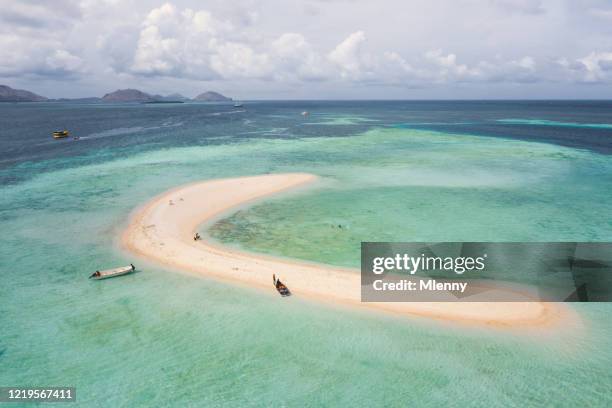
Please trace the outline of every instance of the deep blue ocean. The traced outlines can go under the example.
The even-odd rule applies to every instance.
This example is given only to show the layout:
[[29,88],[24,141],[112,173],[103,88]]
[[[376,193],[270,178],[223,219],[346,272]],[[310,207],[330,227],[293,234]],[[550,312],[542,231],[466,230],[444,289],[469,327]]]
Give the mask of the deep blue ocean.
[[[603,154],[612,154],[612,101],[277,101],[267,102],[248,102],[245,109],[216,104],[135,104],[7,103],[0,105],[0,140],[3,146],[0,155],[1,183],[13,183],[32,175],[26,168],[35,166],[34,172],[111,160],[138,152],[174,147],[226,144],[248,139],[274,138],[283,139],[318,137],[347,137],[380,127],[415,129],[543,142],[589,150]],[[317,118],[339,114],[346,119],[342,126],[324,125],[307,127],[308,120],[296,120],[301,111],[309,111]],[[69,140],[55,141],[49,138],[51,130],[65,128],[81,138],[80,143],[73,143]],[[360,120],[365,114],[368,120]]]

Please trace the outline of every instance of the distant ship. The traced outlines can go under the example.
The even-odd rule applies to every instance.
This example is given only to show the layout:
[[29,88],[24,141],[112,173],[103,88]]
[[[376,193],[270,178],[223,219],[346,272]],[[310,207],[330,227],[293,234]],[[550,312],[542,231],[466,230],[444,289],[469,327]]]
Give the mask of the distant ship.
[[233,106],[236,107],[243,107],[243,106],[242,102],[238,101],[235,101]]
[[69,134],[68,130],[62,130],[60,131],[54,131],[52,134],[54,139],[58,139],[65,138],[69,136]]

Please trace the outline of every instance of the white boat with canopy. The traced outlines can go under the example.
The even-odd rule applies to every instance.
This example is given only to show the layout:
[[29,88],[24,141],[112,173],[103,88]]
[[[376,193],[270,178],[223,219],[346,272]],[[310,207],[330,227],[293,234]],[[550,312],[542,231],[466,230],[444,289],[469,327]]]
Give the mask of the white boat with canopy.
[[107,270],[97,271],[92,274],[89,278],[97,280],[109,278],[124,275],[135,271],[135,267],[132,263],[130,265]]

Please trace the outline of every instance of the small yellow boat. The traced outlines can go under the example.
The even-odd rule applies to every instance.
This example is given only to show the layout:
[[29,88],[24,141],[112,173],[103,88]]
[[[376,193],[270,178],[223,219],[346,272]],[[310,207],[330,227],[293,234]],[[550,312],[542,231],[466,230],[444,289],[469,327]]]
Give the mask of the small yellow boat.
[[61,131],[54,131],[52,134],[54,139],[58,139],[65,138],[69,136],[69,132],[67,130],[63,130]]

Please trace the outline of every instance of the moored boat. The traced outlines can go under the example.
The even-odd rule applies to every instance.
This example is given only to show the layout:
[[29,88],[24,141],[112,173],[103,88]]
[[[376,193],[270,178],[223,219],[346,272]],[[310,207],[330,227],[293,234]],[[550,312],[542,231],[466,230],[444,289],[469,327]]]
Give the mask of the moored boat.
[[99,271],[99,270],[95,272],[88,278],[97,280],[109,278],[124,275],[135,271],[135,267],[132,263],[129,266],[125,266],[112,269],[105,270]]
[[65,138],[69,136],[69,131],[67,130],[62,130],[60,131],[54,131],[52,134],[53,138],[58,139]]
[[282,297],[292,296],[291,295],[291,293],[287,286],[280,281],[280,279],[277,279],[275,275],[273,275],[273,282],[276,289]]

